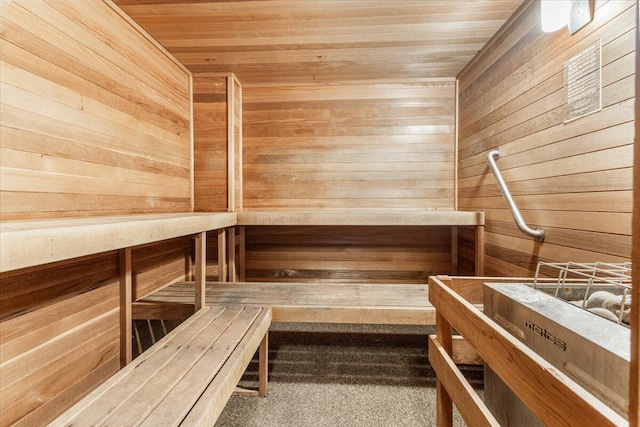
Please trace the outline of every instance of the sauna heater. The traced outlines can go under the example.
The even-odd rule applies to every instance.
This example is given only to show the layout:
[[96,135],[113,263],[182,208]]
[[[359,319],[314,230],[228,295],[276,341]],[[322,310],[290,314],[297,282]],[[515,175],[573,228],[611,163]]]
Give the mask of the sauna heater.
[[[539,263],[533,283],[496,283],[484,285],[484,313],[531,349],[622,416],[627,417],[630,346],[629,312],[630,306],[631,264]],[[543,425],[494,372],[487,368],[485,372],[485,402],[502,426],[539,426]]]

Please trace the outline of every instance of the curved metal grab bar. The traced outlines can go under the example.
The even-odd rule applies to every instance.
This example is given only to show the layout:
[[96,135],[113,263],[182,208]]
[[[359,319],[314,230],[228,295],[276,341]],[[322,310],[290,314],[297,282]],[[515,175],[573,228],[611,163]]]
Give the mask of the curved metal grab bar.
[[501,191],[510,209],[518,228],[525,234],[530,237],[531,237],[540,242],[544,242],[545,235],[544,230],[540,228],[533,229],[526,224],[498,168],[495,159],[499,158],[500,154],[500,149],[495,149],[487,154],[487,161],[493,173]]

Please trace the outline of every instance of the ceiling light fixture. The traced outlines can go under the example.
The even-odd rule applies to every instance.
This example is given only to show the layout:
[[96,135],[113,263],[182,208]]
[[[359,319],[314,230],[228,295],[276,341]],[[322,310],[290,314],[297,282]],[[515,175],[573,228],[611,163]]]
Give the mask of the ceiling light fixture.
[[571,5],[571,0],[541,0],[541,17],[542,31],[547,32],[553,32],[561,29],[568,24],[569,20]]

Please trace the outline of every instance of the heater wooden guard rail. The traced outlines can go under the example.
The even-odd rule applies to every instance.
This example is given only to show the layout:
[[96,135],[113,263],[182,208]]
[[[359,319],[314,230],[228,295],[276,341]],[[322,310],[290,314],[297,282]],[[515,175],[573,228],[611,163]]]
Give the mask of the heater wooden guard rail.
[[483,402],[465,379],[452,360],[452,333],[453,327],[459,333],[484,361],[531,410],[546,425],[619,426],[630,425],[626,420],[512,336],[474,306],[482,302],[482,287],[485,282],[522,283],[523,279],[505,278],[461,278],[445,276],[438,276],[429,278],[429,298],[436,310],[436,335],[430,337],[429,359],[437,375],[437,422],[439,427],[452,426],[452,404],[455,404],[466,423],[475,426],[495,426],[499,425]]

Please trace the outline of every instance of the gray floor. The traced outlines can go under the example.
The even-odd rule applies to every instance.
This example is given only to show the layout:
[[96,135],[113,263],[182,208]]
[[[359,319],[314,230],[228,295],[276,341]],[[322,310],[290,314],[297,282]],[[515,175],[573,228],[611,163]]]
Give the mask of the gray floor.
[[[216,426],[420,426],[435,426],[435,376],[427,360],[427,335],[433,332],[431,328],[390,326],[277,324],[272,326],[270,335],[269,394],[266,398],[233,396],[219,418]],[[482,370],[478,367],[464,368],[465,374],[476,387],[482,387]],[[255,386],[257,377],[257,364],[254,360],[241,383],[245,386]],[[465,425],[456,413],[455,426]]]

